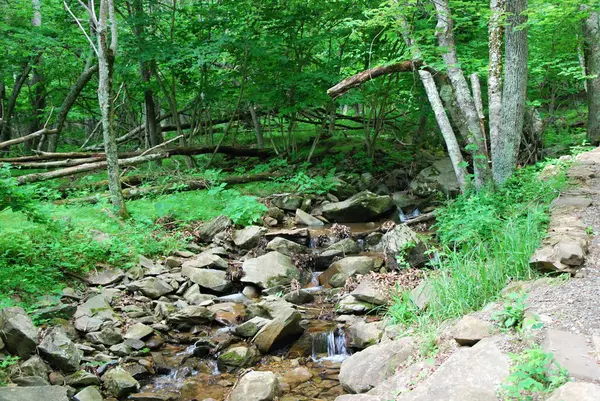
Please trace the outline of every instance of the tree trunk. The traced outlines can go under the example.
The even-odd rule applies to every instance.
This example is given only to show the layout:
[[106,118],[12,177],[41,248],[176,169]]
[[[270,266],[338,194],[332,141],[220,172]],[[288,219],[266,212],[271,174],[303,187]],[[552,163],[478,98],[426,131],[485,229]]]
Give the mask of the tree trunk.
[[259,118],[258,117],[255,108],[255,106],[251,104],[249,107],[249,110],[253,123],[255,134],[257,141],[257,147],[260,149],[264,147],[264,141],[262,129]]
[[491,15],[488,26],[489,38],[489,55],[488,78],[488,110],[489,132],[491,149],[492,155],[497,147],[500,140],[500,126],[502,95],[502,49],[504,28],[501,20],[505,10],[505,0],[491,0],[490,5]]
[[588,110],[588,116],[587,131],[590,142],[596,145],[600,143],[600,13],[597,8],[591,9],[591,6],[585,5],[583,10],[589,10],[589,14],[584,22],[584,46],[586,69],[586,73],[588,77],[587,84]]
[[508,0],[506,10],[508,15],[507,22],[505,52],[506,56],[502,96],[500,130],[495,146],[492,150],[493,174],[496,184],[501,185],[511,176],[516,167],[523,129],[527,86],[527,77],[528,45],[526,23],[527,0]]
[[[100,7],[100,15],[97,26],[99,70],[99,81],[98,96],[100,108],[107,168],[111,201],[118,215],[124,218],[128,216],[121,188],[114,119],[115,113],[113,102],[113,81],[114,65],[117,49],[117,28],[113,0],[101,0]],[[110,44],[108,40],[108,21],[110,21]]]
[[490,175],[485,142],[474,100],[470,92],[469,87],[463,71],[460,66],[457,56],[453,32],[453,24],[454,24],[448,4],[448,0],[435,0],[434,3],[437,15],[436,33],[439,45],[445,50],[442,56],[447,68],[447,74],[453,88],[455,97],[462,114],[463,114],[468,133],[469,151],[472,155],[473,159],[473,166],[475,177],[475,184],[478,188],[484,185],[487,181]]
[[16,106],[17,99],[20,93],[22,88],[26,81],[32,69],[31,63],[27,62],[24,66],[22,71],[20,75],[16,79],[5,109],[3,110],[2,119],[3,123],[0,130],[0,141],[7,141],[11,139],[11,132],[10,121],[13,113]]

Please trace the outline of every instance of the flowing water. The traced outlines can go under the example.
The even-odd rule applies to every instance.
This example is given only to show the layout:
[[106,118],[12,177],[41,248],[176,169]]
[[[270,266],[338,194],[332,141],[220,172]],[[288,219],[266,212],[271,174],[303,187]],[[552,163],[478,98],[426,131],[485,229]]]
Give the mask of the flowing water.
[[324,361],[341,362],[351,355],[346,345],[347,342],[345,334],[341,328],[337,328],[326,332],[321,332],[313,333],[312,342],[312,359],[316,362]]

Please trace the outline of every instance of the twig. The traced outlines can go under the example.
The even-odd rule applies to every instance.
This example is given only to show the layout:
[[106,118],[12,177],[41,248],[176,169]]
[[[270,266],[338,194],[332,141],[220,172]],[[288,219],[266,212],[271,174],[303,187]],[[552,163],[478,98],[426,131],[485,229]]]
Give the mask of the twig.
[[[89,36],[86,31],[81,24],[78,19],[72,12],[65,0],[63,0],[63,3],[66,9],[73,18],[77,24],[78,26],[84,34],[91,46],[97,56],[99,57],[99,53],[92,40]],[[88,12],[93,19],[95,19],[95,14],[84,4],[80,1],[79,2]]]

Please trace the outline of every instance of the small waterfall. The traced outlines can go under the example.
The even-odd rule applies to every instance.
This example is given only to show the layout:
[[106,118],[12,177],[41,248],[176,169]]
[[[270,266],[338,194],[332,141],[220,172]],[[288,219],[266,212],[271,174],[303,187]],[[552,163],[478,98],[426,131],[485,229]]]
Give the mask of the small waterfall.
[[213,376],[222,374],[218,367],[217,361],[213,359],[211,359],[207,361],[207,365],[211,368]]
[[327,332],[314,333],[312,340],[312,357],[314,361],[321,361],[323,360],[340,362],[350,356],[349,350],[346,347],[346,337],[341,327]]
[[420,209],[416,208],[409,213],[405,214],[400,207],[399,209],[398,207],[398,215],[401,223],[403,223],[407,221],[417,217],[421,214]]

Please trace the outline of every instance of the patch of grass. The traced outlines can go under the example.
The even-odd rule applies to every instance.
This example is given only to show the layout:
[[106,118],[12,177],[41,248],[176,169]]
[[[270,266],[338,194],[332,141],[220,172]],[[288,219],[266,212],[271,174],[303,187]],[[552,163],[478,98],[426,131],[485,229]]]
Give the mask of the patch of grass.
[[21,359],[17,356],[6,355],[0,362],[0,387],[4,387],[9,384],[10,378],[10,372],[11,366],[15,365]]
[[506,296],[508,298],[504,304],[503,309],[497,312],[493,317],[499,324],[502,330],[507,330],[514,329],[518,331],[521,330],[525,316],[525,303],[526,295],[518,293],[511,293]]

